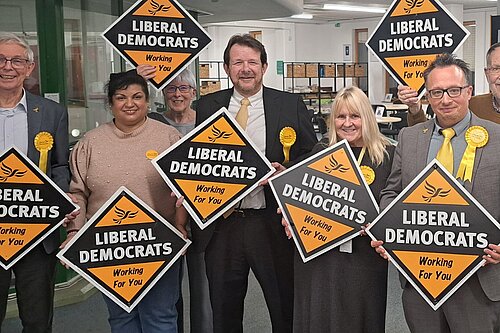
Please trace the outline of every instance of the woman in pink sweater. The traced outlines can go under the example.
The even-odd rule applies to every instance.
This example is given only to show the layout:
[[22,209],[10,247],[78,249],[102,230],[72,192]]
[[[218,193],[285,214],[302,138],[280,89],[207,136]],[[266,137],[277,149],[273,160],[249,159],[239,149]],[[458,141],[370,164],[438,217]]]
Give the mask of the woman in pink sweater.
[[[69,191],[76,197],[81,208],[81,214],[67,227],[69,240],[83,226],[120,186],[125,186],[146,203],[185,234],[184,226],[187,221],[187,213],[183,207],[175,208],[175,198],[171,197],[171,192],[152,164],[150,159],[157,153],[162,152],[180,139],[180,133],[171,126],[147,118],[149,95],[146,81],[133,70],[125,73],[111,74],[108,86],[108,100],[114,120],[88,132],[77,144],[72,152],[70,164],[72,175]],[[179,260],[166,273],[129,314],[107,297],[103,297],[109,309],[109,322],[113,333],[136,333],[177,332],[177,313],[175,304],[179,297]]]

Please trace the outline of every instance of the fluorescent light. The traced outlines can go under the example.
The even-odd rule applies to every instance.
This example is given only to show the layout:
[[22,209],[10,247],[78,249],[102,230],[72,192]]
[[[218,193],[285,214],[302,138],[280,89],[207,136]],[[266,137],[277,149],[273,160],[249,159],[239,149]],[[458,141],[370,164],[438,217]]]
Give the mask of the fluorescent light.
[[348,11],[364,12],[373,13],[385,13],[387,9],[378,7],[356,6],[351,5],[329,4],[323,4],[323,9],[327,10]]
[[302,13],[303,14],[292,15],[291,18],[298,19],[313,19],[313,15],[312,14]]

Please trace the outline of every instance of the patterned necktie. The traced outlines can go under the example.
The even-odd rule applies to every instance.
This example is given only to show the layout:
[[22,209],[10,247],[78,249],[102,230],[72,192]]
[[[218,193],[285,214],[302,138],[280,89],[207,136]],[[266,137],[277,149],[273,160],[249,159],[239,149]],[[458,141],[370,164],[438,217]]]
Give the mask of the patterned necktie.
[[245,130],[247,126],[248,118],[248,107],[250,104],[250,102],[248,98],[243,98],[240,103],[241,103],[241,106],[236,116],[236,120],[241,127]]
[[437,160],[453,175],[453,151],[451,143],[451,139],[455,136],[455,132],[452,128],[442,129],[440,134],[444,136],[444,140],[441,147],[438,152],[436,156]]

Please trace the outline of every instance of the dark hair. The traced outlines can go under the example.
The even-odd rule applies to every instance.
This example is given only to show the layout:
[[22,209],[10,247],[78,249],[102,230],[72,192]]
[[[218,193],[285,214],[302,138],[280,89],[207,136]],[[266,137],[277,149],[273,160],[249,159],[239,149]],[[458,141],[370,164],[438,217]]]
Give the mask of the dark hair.
[[431,71],[437,68],[440,68],[452,66],[456,66],[461,69],[464,74],[466,81],[466,85],[472,85],[472,74],[468,64],[464,60],[460,59],[453,54],[444,53],[437,56],[433,62],[425,69],[423,73],[424,81],[427,82],[428,77]]
[[488,67],[491,63],[490,58],[492,52],[496,49],[500,47],[500,42],[497,42],[490,46],[490,47],[487,52],[486,57]]
[[227,66],[229,66],[230,56],[230,50],[232,46],[236,44],[249,47],[256,51],[260,52],[260,58],[262,65],[267,64],[267,54],[264,45],[259,41],[248,34],[244,34],[242,35],[233,35],[229,40],[223,55],[224,63]]
[[115,73],[111,73],[110,76],[109,81],[106,85],[105,89],[107,93],[108,99],[108,103],[112,105],[112,99],[117,90],[127,89],[128,86],[134,84],[140,85],[145,95],[147,101],[149,101],[149,93],[148,86],[146,80],[142,76],[138,75],[135,69],[125,72]]

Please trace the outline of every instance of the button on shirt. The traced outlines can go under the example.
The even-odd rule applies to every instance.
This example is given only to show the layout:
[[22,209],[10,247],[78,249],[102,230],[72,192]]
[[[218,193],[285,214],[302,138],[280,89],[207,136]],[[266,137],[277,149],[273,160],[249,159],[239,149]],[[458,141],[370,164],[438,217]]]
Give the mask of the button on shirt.
[[[451,144],[453,148],[453,164],[455,176],[458,170],[461,160],[467,146],[465,139],[465,131],[469,128],[471,119],[470,110],[465,117],[458,123],[452,127],[455,132],[455,136],[451,140]],[[433,133],[431,138],[430,145],[427,158],[427,164],[429,164],[436,156],[444,140],[444,136],[439,131],[444,128],[439,126],[435,118],[435,124]]]
[[[248,107],[248,120],[246,130],[247,135],[262,153],[265,154],[266,146],[266,129],[262,88],[258,93],[253,96],[249,97],[250,103]],[[241,201],[241,205],[236,207],[244,209],[262,209],[266,207],[264,191],[262,186],[259,186],[251,192]],[[234,90],[233,95],[230,100],[228,108],[229,113],[235,118],[241,106],[241,101],[244,97]]]
[[13,108],[0,108],[0,151],[2,152],[11,146],[15,146],[27,156],[28,144],[28,132],[26,93],[23,90],[23,96],[17,105]]

